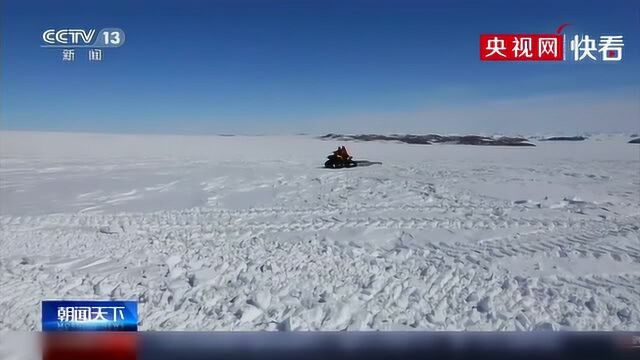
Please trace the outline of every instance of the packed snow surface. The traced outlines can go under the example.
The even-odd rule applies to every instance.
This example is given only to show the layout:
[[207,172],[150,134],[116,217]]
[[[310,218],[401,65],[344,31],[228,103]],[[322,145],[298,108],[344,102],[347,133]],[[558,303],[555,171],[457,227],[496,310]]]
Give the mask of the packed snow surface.
[[[152,136],[1,132],[0,137],[0,329],[38,330],[41,299],[138,299],[142,330],[465,330],[535,330],[539,329],[632,330],[640,329],[640,148],[621,136],[597,136],[581,142],[538,142],[536,147],[523,148],[324,141],[307,136]],[[384,164],[335,171],[322,168],[324,157],[339,145],[346,145],[356,159],[380,161]]]

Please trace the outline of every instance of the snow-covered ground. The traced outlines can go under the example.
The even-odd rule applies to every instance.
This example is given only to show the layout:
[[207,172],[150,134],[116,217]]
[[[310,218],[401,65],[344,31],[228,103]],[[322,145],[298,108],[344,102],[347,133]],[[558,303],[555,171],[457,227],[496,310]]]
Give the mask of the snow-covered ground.
[[86,299],[138,299],[142,330],[313,330],[368,329],[503,330],[566,329],[589,330],[640,329],[640,148],[621,136],[597,136],[583,142],[542,142],[531,148],[353,142],[345,144],[357,159],[380,161],[384,164],[345,170],[321,169],[324,157],[339,144],[303,136],[274,137],[152,136],[1,132],[0,137],[0,329],[39,330],[41,300],[47,298]]

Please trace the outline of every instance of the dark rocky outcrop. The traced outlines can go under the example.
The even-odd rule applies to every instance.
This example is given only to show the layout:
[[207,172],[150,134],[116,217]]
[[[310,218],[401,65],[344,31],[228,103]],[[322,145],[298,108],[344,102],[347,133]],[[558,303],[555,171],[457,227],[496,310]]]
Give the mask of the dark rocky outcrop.
[[640,138],[635,138],[637,139],[633,139],[628,142],[628,143],[635,144],[640,144]]
[[490,137],[474,135],[458,136],[447,136],[434,134],[420,135],[400,135],[396,134],[388,135],[366,134],[356,135],[344,135],[331,133],[320,137],[322,139],[326,139],[348,141],[394,141],[412,144],[417,144],[428,145],[436,143],[471,145],[513,146],[536,146],[526,140],[528,139],[517,137]]
[[564,136],[559,136],[555,137],[551,137],[539,140],[542,141],[582,141],[586,140],[586,137],[582,136],[570,136],[572,137]]

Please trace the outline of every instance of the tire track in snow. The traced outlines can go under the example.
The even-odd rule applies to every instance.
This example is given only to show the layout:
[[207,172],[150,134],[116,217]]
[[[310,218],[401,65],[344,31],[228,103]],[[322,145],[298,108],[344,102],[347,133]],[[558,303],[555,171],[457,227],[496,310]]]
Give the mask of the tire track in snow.
[[[618,246],[606,240],[612,237],[637,235],[637,228],[632,225],[636,217],[624,222],[581,220],[577,221],[479,216],[471,222],[459,220],[457,216],[411,217],[390,217],[378,216],[343,218],[306,211],[283,211],[274,212],[291,221],[285,224],[259,218],[264,212],[249,216],[247,212],[224,211],[215,213],[173,212],[153,214],[147,216],[111,215],[83,215],[2,219],[2,229],[7,236],[2,242],[13,247],[32,237],[59,237],[65,247],[71,247],[87,238],[117,239],[121,238],[152,239],[153,250],[168,257],[172,254],[192,254],[186,257],[194,258],[192,251],[203,251],[202,257],[208,258],[217,252],[231,255],[228,259],[232,264],[246,264],[259,255],[251,255],[256,249],[269,248],[261,257],[298,258],[298,262],[287,265],[283,283],[303,274],[317,274],[322,268],[300,259],[316,256],[318,241],[297,243],[277,242],[273,244],[251,241],[290,232],[300,232],[307,236],[322,231],[385,229],[416,231],[438,229],[453,230],[503,229],[536,228],[534,232],[517,235],[495,236],[483,242],[428,242],[419,247],[413,242],[409,248],[399,248],[381,254],[383,260],[399,264],[394,256],[406,256],[409,263],[428,260],[437,266],[425,275],[425,291],[417,307],[425,311],[414,323],[419,328],[441,328],[468,321],[469,326],[491,322],[493,328],[514,328],[515,316],[523,311],[529,312],[530,327],[543,320],[531,314],[537,311],[548,316],[528,295],[523,297],[519,286],[491,292],[486,289],[500,289],[503,278],[478,277],[476,271],[468,281],[464,275],[473,268],[484,269],[500,259],[493,259],[494,254],[502,254],[502,258],[543,254],[558,258],[560,251],[574,250],[594,259],[598,253],[612,254],[623,251],[636,262],[639,249],[630,245]],[[639,295],[632,288],[639,278],[631,273],[602,279],[589,275],[570,278],[558,276],[558,281],[587,299],[589,291],[619,286],[630,294]],[[198,295],[198,287],[190,290],[185,279],[186,290],[174,289],[169,280],[161,280],[166,284],[156,289],[151,281],[144,290],[159,299],[155,306],[192,313],[191,303],[185,299]],[[376,319],[401,319],[403,299],[387,292],[384,286],[365,301],[366,311],[371,311]],[[75,275],[93,272],[100,265],[83,258],[65,261],[69,264],[76,261],[87,266],[75,266],[54,289],[65,294],[83,294],[83,285],[75,283]],[[370,245],[361,251],[346,244],[332,244],[346,249],[333,251],[341,257],[333,260],[336,266],[359,259],[364,265]],[[489,311],[495,313],[496,319],[466,318],[485,296],[496,302]],[[21,287],[17,277],[3,278],[3,287],[14,293],[26,292],[37,294],[37,287]],[[157,314],[146,318],[152,328],[175,328],[179,319],[166,319]],[[349,278],[360,278],[369,268],[359,269],[355,262],[344,275],[342,286],[348,286]],[[257,280],[244,279],[241,270],[234,274],[224,272],[219,284],[229,281],[245,283]],[[234,311],[220,312],[223,328],[235,328]],[[604,295],[603,304],[624,311],[626,304]],[[122,274],[106,264],[102,276],[121,278]],[[413,271],[404,264],[394,270],[403,273],[401,277],[410,277]],[[107,225],[119,230],[113,234],[100,234],[98,228]],[[400,286],[394,276],[384,274],[384,281],[393,286]],[[343,314],[332,326],[344,327],[343,320],[349,322],[350,315]],[[9,296],[3,299],[8,311],[16,311],[10,304],[17,298]],[[388,298],[380,311],[371,298]],[[330,282],[322,276],[305,281],[321,284]],[[205,318],[198,318],[197,326],[212,327]],[[38,279],[36,273],[31,273],[34,285],[52,278]],[[467,302],[468,294],[477,294],[478,299]],[[398,293],[409,291],[403,283]],[[547,279],[542,277],[538,284],[547,285]],[[279,283],[269,285],[276,289],[284,286]],[[545,220],[554,226],[541,227]],[[314,217],[301,220],[301,214]],[[129,249],[120,249],[120,254],[126,254]],[[135,246],[147,246],[147,241]],[[520,301],[508,301],[522,296]],[[359,294],[355,288],[351,294]]]

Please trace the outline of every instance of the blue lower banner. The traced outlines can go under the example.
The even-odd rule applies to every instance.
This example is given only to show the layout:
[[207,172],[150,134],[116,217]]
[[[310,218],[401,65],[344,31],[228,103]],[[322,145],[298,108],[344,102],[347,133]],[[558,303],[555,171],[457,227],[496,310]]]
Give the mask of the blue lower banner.
[[48,332],[55,331],[137,331],[138,317],[136,301],[107,301],[85,300],[46,300],[42,302],[42,331]]

